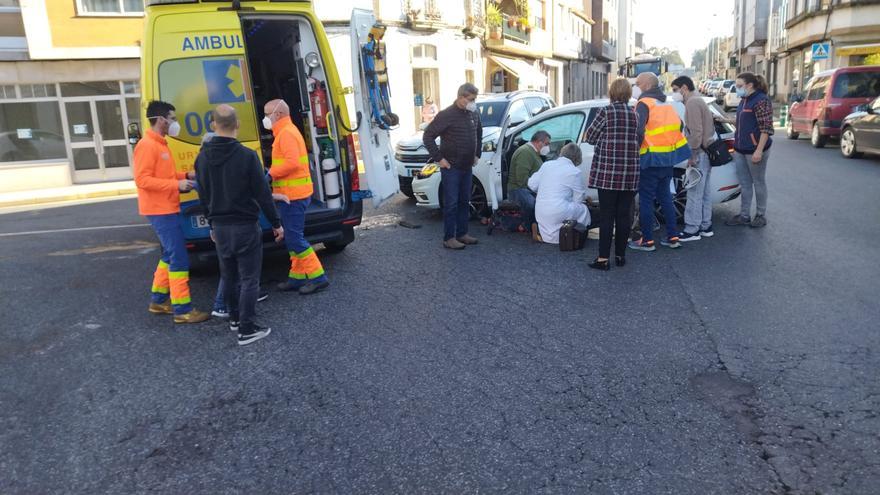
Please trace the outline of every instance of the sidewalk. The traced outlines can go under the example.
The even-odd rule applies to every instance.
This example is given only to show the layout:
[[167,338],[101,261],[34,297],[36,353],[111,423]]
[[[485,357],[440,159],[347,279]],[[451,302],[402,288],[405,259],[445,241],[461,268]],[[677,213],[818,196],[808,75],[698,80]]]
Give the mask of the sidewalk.
[[136,187],[133,180],[125,181],[78,185],[67,187],[0,193],[0,208],[33,205],[90,199],[132,195],[136,194]]

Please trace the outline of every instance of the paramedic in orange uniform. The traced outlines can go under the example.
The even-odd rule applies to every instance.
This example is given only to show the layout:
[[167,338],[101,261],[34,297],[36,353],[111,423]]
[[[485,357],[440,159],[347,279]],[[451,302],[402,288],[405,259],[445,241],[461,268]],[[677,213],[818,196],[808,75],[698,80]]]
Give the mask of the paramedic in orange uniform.
[[290,255],[291,265],[287,280],[279,284],[278,288],[283,291],[297,291],[301,294],[312,294],[327,288],[329,283],[319,259],[304,236],[305,215],[313,193],[313,188],[308,153],[303,136],[291,119],[289,106],[282,99],[274,99],[265,104],[263,126],[273,131],[274,139],[271,166],[269,170],[274,197],[286,197],[289,201],[280,201],[276,203],[285,233],[285,243]]
[[152,300],[148,310],[154,314],[173,314],[174,323],[198,323],[207,320],[211,316],[192,307],[189,288],[189,261],[183,232],[179,222],[180,202],[179,194],[194,189],[195,172],[182,173],[177,171],[165,136],[178,136],[180,129],[173,105],[160,101],[151,101],[146,111],[151,127],[134,148],[134,177],[137,188],[139,212],[149,220],[161,244],[161,257],[155,272],[152,287]]

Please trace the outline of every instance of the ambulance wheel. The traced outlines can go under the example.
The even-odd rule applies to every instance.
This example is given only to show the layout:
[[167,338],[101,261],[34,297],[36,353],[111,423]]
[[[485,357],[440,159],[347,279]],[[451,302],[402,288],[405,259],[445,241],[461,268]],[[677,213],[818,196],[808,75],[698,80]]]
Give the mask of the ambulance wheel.
[[350,243],[351,242],[324,242],[324,252],[330,254],[334,254],[343,252]]

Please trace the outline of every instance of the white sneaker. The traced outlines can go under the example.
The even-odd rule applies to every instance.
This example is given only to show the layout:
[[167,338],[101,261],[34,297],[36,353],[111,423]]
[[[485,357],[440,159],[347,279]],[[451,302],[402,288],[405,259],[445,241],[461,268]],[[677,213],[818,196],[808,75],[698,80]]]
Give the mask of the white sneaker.
[[212,316],[225,319],[229,318],[229,314],[228,311],[222,310],[213,310],[211,314],[212,314]]

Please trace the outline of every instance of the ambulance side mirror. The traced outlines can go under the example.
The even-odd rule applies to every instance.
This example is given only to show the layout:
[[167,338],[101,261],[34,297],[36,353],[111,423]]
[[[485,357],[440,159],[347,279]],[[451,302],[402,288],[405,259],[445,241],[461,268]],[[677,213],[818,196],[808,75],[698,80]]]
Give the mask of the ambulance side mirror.
[[128,126],[128,139],[130,144],[134,145],[138,143],[141,138],[141,133],[140,128],[138,123],[130,123]]

